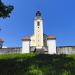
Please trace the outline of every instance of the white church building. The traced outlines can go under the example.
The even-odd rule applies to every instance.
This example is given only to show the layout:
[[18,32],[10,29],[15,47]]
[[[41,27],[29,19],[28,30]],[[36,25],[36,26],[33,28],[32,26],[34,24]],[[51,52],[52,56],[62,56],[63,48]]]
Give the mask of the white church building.
[[30,37],[26,36],[22,38],[22,47],[7,47],[3,46],[4,41],[1,37],[0,40],[0,54],[4,54],[15,53],[28,53],[35,52],[43,54],[75,54],[75,46],[56,46],[56,37],[54,36],[49,36],[43,32],[43,21],[40,11],[37,11],[36,14],[34,21],[34,34],[31,36]]
[[41,12],[39,11],[37,11],[36,14],[34,21],[34,34],[31,36],[30,37],[26,36],[22,38],[22,53],[26,53],[35,52],[47,54],[56,54],[56,37],[54,36],[46,36],[48,35],[44,34],[43,27],[43,20],[41,14]]

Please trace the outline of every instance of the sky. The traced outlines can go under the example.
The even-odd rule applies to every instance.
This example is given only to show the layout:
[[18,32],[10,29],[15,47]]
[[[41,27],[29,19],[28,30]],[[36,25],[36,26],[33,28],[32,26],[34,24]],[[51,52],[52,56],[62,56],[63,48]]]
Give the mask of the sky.
[[9,5],[10,4],[14,6],[14,9],[10,15],[10,18],[8,18],[4,19],[0,18],[0,27],[2,30],[0,32],[0,38],[3,38],[5,42],[4,41],[4,46],[11,47],[21,47],[22,45],[22,37],[25,36],[31,36],[33,34],[34,28],[34,20],[35,14],[37,10],[41,11],[43,20],[44,22],[44,33],[48,35],[51,35],[56,36],[57,46],[75,46],[75,0],[1,0],[7,5]]

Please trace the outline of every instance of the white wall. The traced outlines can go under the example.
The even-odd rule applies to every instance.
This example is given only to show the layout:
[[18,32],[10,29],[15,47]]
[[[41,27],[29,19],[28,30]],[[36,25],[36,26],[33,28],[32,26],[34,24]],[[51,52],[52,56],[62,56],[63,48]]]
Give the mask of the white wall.
[[22,41],[22,53],[30,53],[30,42],[28,41]]
[[54,39],[48,39],[47,42],[48,50],[48,54],[56,54],[56,40]]
[[31,42],[30,40],[30,46],[36,46],[35,35],[32,35],[30,38]]
[[[36,48],[42,48],[43,46],[43,20],[39,18],[39,19],[34,20],[34,32],[35,38]],[[39,20],[40,24],[38,27],[37,23]]]

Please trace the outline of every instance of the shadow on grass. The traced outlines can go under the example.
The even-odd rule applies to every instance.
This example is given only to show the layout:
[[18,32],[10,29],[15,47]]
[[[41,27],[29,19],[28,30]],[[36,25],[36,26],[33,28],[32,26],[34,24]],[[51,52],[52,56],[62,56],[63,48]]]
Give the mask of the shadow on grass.
[[75,75],[75,59],[71,57],[67,57],[66,55],[50,55],[38,54],[40,55],[36,55],[32,57],[27,58],[29,57],[25,58],[27,57],[20,58],[19,56],[19,58],[15,58],[6,60],[0,60],[0,75]]

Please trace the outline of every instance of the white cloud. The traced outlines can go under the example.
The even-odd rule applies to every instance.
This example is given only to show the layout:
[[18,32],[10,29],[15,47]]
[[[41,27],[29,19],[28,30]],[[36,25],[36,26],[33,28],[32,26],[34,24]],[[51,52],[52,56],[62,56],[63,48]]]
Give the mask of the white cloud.
[[5,46],[1,47],[4,48],[8,48]]

